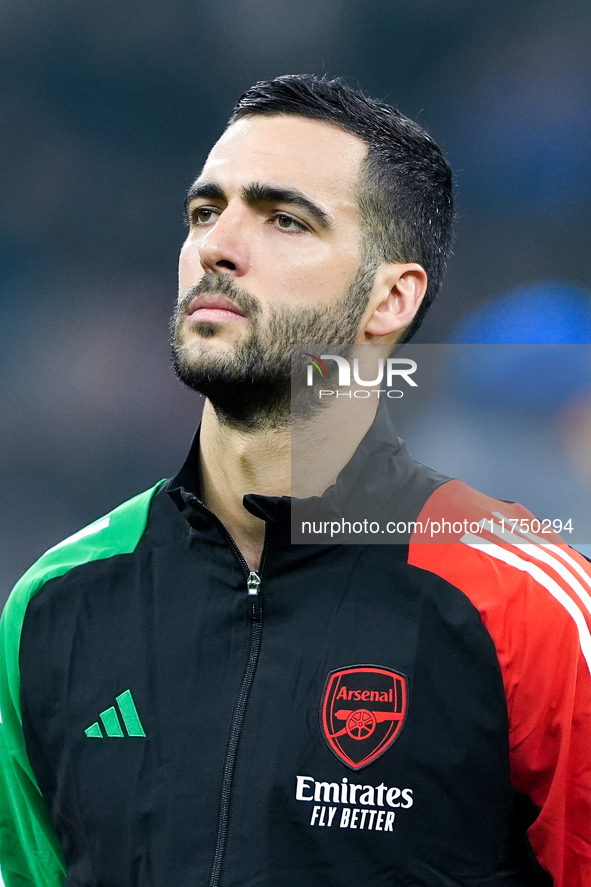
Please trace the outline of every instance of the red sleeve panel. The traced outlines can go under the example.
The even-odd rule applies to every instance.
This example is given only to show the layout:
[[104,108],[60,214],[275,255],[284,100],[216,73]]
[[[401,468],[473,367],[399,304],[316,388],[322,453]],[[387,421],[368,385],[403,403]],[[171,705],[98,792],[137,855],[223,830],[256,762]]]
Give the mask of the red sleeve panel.
[[[495,645],[503,676],[509,714],[511,771],[514,788],[527,794],[541,810],[528,833],[532,848],[542,867],[552,875],[556,887],[589,887],[591,883],[591,564],[557,536],[532,532],[532,515],[522,507],[486,497],[456,480],[437,489],[419,514],[418,523],[409,547],[409,563],[441,576],[464,593],[478,609]],[[433,542],[428,521],[450,522],[445,536],[438,534],[439,544]]]

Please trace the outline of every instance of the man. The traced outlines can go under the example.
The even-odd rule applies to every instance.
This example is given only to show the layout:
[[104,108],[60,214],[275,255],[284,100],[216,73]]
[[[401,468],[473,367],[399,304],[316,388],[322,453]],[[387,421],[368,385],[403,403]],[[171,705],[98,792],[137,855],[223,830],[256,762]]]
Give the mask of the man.
[[[339,82],[291,75],[257,85],[242,98],[187,197],[188,233],[179,261],[179,299],[172,327],[176,371],[182,380],[207,396],[199,434],[179,475],[132,500],[44,555],[17,586],[3,615],[0,695],[3,753],[2,872],[8,887],[19,885],[320,885],[548,885],[576,887],[591,883],[589,725],[591,705],[589,613],[591,573],[585,560],[561,544],[533,545],[526,531],[499,538],[497,512],[526,520],[527,511],[488,499],[413,463],[393,433],[387,413],[368,406],[340,443],[350,462],[324,468],[337,476],[325,495],[350,500],[361,465],[371,461],[373,481],[409,520],[439,514],[491,524],[483,538],[465,532],[438,546],[420,544],[420,533],[404,545],[293,545],[290,540],[290,345],[311,342],[378,347],[383,354],[415,330],[439,286],[450,242],[452,177],[440,151],[420,126]],[[328,475],[315,472],[320,453],[309,462],[322,494]]]

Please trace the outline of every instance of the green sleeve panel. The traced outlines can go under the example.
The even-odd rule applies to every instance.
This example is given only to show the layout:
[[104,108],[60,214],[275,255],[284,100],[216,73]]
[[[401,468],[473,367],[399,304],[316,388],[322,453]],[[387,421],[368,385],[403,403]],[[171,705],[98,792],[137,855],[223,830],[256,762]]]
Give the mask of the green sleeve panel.
[[58,840],[49,818],[48,811],[28,759],[23,735],[20,700],[19,652],[21,632],[29,601],[48,580],[57,577],[82,564],[134,551],[145,530],[150,504],[160,484],[126,502],[110,513],[47,551],[25,574],[15,587],[4,609],[0,623],[0,868],[6,887],[57,887],[65,882],[66,870]]

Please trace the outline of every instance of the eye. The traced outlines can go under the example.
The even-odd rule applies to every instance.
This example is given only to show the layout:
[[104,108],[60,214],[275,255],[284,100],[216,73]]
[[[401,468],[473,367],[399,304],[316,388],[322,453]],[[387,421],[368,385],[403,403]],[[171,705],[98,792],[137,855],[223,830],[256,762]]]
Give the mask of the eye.
[[208,225],[218,216],[220,211],[217,208],[205,206],[199,206],[192,209],[190,213],[190,220],[193,225],[200,226]]
[[303,232],[308,230],[306,226],[291,215],[284,213],[276,213],[273,218],[278,228],[279,228],[283,231],[290,232]]

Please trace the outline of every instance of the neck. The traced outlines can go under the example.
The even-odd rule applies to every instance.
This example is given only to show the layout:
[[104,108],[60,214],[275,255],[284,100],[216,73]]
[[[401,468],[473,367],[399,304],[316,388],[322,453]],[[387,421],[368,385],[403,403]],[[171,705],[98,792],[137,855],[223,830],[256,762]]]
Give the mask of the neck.
[[310,420],[276,429],[246,431],[220,423],[210,401],[206,400],[200,433],[200,464],[202,499],[222,522],[238,546],[251,570],[258,570],[264,541],[265,522],[252,514],[243,507],[243,498],[247,493],[271,496],[288,496],[292,494],[292,445],[294,474],[293,493],[302,497],[322,494],[336,479],[339,472],[350,459],[373,421],[377,407],[377,398],[345,402],[337,400]]
[[202,421],[200,439],[200,463],[202,494],[203,501],[220,519],[235,541],[251,570],[257,570],[264,541],[264,521],[251,514],[243,507],[243,498],[247,493],[274,496],[290,495],[291,456],[291,439],[289,426],[279,429],[255,431],[246,431],[220,423],[210,401],[206,400]]

